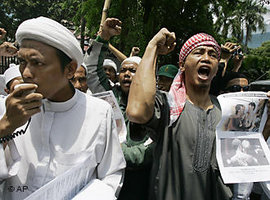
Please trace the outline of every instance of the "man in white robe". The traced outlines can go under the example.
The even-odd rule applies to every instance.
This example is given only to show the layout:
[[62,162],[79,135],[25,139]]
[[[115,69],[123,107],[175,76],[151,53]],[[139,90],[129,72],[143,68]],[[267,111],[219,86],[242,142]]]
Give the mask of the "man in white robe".
[[[0,175],[0,181],[4,182],[3,198],[8,200],[29,198],[39,189],[46,186],[74,169],[73,176],[70,180],[61,183],[50,188],[52,192],[39,195],[45,199],[86,199],[116,199],[122,185],[125,162],[118,139],[116,127],[110,105],[103,101],[85,94],[75,89],[69,81],[82,61],[82,53],[79,45],[72,33],[60,24],[50,19],[43,17],[27,20],[20,25],[16,33],[16,38],[20,45],[18,56],[20,63],[20,72],[25,83],[31,83],[17,88],[6,99],[6,111],[0,121]],[[15,133],[22,130],[26,130],[25,134],[21,135]]]

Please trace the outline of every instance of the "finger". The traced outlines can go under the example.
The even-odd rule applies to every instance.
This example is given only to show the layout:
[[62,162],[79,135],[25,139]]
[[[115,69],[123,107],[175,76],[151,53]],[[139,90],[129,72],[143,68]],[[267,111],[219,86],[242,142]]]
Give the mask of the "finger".
[[107,21],[107,25],[111,27],[115,27],[116,25],[121,26],[122,24],[123,23],[119,20],[115,18],[111,18]]
[[175,34],[173,31],[172,33],[170,33],[167,35],[167,39],[166,44],[169,46],[175,42],[176,38]]
[[25,116],[31,117],[32,116],[35,114],[40,112],[41,110],[41,108],[39,107],[35,108],[29,110],[25,110],[23,114]]
[[41,101],[43,99],[43,95],[39,93],[31,93],[21,98],[21,102],[24,103],[28,103],[36,101]]
[[23,106],[24,110],[30,110],[38,108],[42,106],[42,101],[35,100],[37,101],[33,101],[29,103],[24,104]]
[[31,90],[33,90],[37,89],[38,86],[35,84],[21,84],[19,87],[15,88],[15,89],[12,93],[13,96],[18,97],[22,96],[23,93],[27,93],[28,90],[28,94]]
[[116,25],[115,28],[117,31],[121,32],[122,29],[121,26]]
[[267,92],[267,97],[270,98],[270,91]]
[[168,49],[168,53],[172,52],[175,48],[176,46],[176,42],[175,42],[171,44]]

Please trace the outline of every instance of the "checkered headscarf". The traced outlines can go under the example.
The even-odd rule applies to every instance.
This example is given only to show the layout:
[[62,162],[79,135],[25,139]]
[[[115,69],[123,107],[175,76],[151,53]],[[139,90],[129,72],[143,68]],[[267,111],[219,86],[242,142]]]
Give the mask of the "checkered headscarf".
[[185,42],[180,51],[179,58],[179,63],[184,63],[185,59],[189,54],[192,50],[200,46],[210,46],[214,48],[217,52],[218,54],[218,58],[220,57],[220,53],[221,49],[217,42],[216,41],[212,36],[205,33],[199,33],[191,37]]
[[[171,86],[168,96],[168,100],[170,107],[170,125],[171,125],[177,120],[184,108],[184,107],[186,100],[186,92],[183,75],[180,70],[177,75],[175,77]],[[205,33],[198,33],[187,40],[182,47],[180,51],[179,59],[179,63],[181,66],[184,62],[186,58],[192,50],[200,46],[210,46],[214,48],[217,52],[218,54],[218,59],[220,56],[220,47],[216,41],[212,36]]]

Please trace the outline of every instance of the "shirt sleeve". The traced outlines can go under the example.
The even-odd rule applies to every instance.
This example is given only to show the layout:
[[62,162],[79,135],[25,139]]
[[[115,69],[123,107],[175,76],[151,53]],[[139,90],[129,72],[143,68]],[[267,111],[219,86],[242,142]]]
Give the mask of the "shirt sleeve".
[[16,175],[18,173],[19,169],[20,162],[21,160],[21,156],[20,156],[14,141],[12,140],[8,142],[8,144],[4,150],[3,144],[0,144],[0,182],[4,181],[6,179]]
[[[121,144],[125,159],[127,163],[127,167],[143,167],[151,163],[152,161],[153,156],[152,154],[154,146],[154,144],[152,141],[150,144],[146,144],[147,140],[146,142],[140,144],[134,145],[129,145],[125,143]],[[149,140],[151,140],[150,137]]]
[[98,36],[96,40],[92,40],[92,42],[89,48],[85,54],[84,61],[83,61],[85,64],[87,68],[87,84],[92,93],[97,93],[107,91],[111,89],[111,87],[108,79],[103,68],[103,64],[105,56],[108,51],[108,42],[107,42],[103,40],[99,37]]
[[167,100],[167,97],[165,93],[158,91],[156,93],[155,100],[155,104],[153,117],[149,120],[150,121],[143,126],[145,126],[153,130],[149,132],[149,135],[153,141],[157,141],[159,137],[164,131],[165,126],[168,125],[169,119],[169,108]]

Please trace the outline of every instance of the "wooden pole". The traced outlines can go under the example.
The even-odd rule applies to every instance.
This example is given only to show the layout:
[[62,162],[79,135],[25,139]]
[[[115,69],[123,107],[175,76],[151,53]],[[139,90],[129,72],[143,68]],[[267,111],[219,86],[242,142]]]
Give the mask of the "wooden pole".
[[111,2],[111,0],[105,0],[104,5],[102,12],[102,18],[101,19],[99,31],[101,31],[101,27],[103,27],[101,25],[103,24],[107,17],[107,13],[109,9]]
[[[111,2],[111,0],[105,0],[104,5],[102,12],[102,16],[100,24],[99,30],[100,32],[102,28],[102,24],[103,24],[107,17],[107,13],[109,9]],[[126,56],[112,45],[111,46],[110,42],[108,47],[111,52],[115,55],[120,62],[121,62],[127,58]]]

